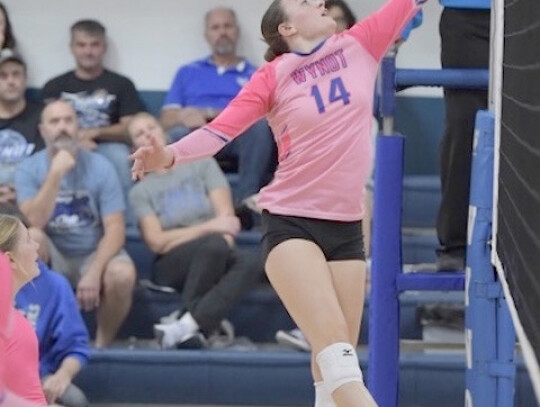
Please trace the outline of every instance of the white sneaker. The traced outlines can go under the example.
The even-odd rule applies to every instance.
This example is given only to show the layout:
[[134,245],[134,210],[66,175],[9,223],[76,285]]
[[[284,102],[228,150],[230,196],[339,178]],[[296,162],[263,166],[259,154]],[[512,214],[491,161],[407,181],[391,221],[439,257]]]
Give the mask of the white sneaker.
[[182,313],[180,310],[176,310],[171,313],[162,317],[160,317],[159,322],[160,320],[160,324],[166,325],[167,324],[171,324],[175,322],[181,318]]
[[296,328],[288,331],[282,330],[277,331],[276,336],[276,340],[279,344],[291,347],[295,349],[300,350],[306,352],[310,352],[311,348],[305,337],[300,329]]
[[172,323],[162,324],[154,324],[154,334],[159,344],[162,349],[175,349],[177,345],[185,341],[191,337],[196,331],[191,330],[184,324],[180,321],[176,321]]

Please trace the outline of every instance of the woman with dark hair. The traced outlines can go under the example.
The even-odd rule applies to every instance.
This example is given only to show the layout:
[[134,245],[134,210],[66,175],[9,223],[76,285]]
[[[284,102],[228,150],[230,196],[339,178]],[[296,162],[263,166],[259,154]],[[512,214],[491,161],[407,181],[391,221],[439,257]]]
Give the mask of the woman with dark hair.
[[308,340],[312,350],[312,371],[316,386],[315,407],[371,407],[377,405],[364,384],[355,349],[358,339],[364,299],[366,267],[361,226],[365,211],[364,204],[365,185],[371,171],[373,154],[371,130],[374,86],[379,63],[407,23],[419,9],[417,0],[390,0],[378,11],[339,34],[335,34],[336,24],[321,0],[273,0],[261,23],[263,37],[269,45],[266,58],[269,63],[261,67],[222,113],[207,125],[172,145],[163,148],[154,138],[149,146],[139,148],[133,155],[133,176],[140,179],[147,172],[168,169],[178,164],[213,155],[258,119],[267,117],[277,141],[279,164],[273,181],[261,191],[258,204],[263,210],[263,248],[267,275],[288,311]]
[[7,48],[14,50],[16,46],[16,41],[12,31],[12,27],[7,10],[3,3],[0,2],[0,50]]
[[328,0],[325,2],[325,6],[328,10],[329,15],[335,20],[337,25],[336,32],[339,33],[343,31],[352,27],[356,22],[356,17],[346,2],[342,0]]

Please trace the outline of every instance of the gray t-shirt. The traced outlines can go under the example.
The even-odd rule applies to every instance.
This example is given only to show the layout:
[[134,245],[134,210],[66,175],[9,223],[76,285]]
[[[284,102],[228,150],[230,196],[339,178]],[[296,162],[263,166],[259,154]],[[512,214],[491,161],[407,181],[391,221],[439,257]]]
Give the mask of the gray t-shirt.
[[214,210],[209,197],[209,192],[218,188],[229,188],[228,182],[214,159],[209,158],[177,166],[168,172],[161,174],[150,174],[132,188],[129,195],[129,200],[138,219],[150,215],[155,215],[159,218],[161,225],[165,230],[174,228],[191,226],[208,220],[214,216]]
[[[108,160],[99,154],[80,149],[77,153],[76,165],[61,181],[60,189],[56,197],[55,207],[46,227],[46,232],[58,249],[64,254],[70,256],[86,255],[96,250],[98,244],[104,233],[102,219],[111,214],[125,211],[125,205],[121,186],[113,166]],[[18,165],[15,175],[15,185],[18,203],[34,198],[38,193],[49,172],[51,161],[47,150],[43,150],[28,158]]]

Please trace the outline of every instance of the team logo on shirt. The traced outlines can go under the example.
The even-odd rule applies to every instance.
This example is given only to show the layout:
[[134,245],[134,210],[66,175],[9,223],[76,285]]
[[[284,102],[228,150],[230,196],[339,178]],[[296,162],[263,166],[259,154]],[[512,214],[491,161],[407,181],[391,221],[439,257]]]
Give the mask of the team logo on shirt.
[[13,184],[13,178],[16,165],[29,155],[31,155],[35,148],[35,144],[27,142],[26,138],[20,133],[12,129],[2,129],[0,132],[0,184],[5,184],[9,185]]
[[315,79],[320,76],[322,76],[336,72],[342,69],[347,68],[348,64],[344,54],[343,49],[339,49],[309,64],[302,66],[291,73],[292,78],[296,84],[304,83],[308,78]]
[[80,229],[93,227],[98,224],[98,214],[93,200],[88,191],[81,190],[79,191],[61,191],[57,197],[53,214],[48,224],[48,230],[59,233],[72,232]]
[[169,228],[178,227],[179,225],[188,226],[208,219],[208,213],[212,213],[212,208],[206,196],[206,192],[203,186],[197,180],[183,179],[172,189],[167,189],[161,192],[158,196],[158,202],[160,220],[164,228]]
[[31,324],[34,328],[35,329],[41,312],[41,308],[40,304],[30,303],[26,309],[19,309],[19,311]]
[[110,94],[104,89],[98,89],[91,93],[85,91],[74,93],[62,92],[61,97],[70,102],[77,113],[79,124],[81,128],[92,128],[108,126],[111,124],[111,107],[118,97],[116,95]]

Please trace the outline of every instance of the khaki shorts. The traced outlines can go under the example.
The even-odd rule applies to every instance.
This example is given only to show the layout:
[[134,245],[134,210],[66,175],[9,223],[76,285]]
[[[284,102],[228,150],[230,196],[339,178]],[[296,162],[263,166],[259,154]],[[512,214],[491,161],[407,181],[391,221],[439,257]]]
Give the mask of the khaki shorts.
[[[84,255],[76,256],[67,256],[59,251],[52,241],[52,240],[47,237],[51,268],[67,277],[73,287],[77,285],[80,279],[87,269],[95,256],[95,252]],[[114,257],[109,260],[108,265],[118,261],[126,262],[133,265],[133,261],[125,250],[122,248]]]

